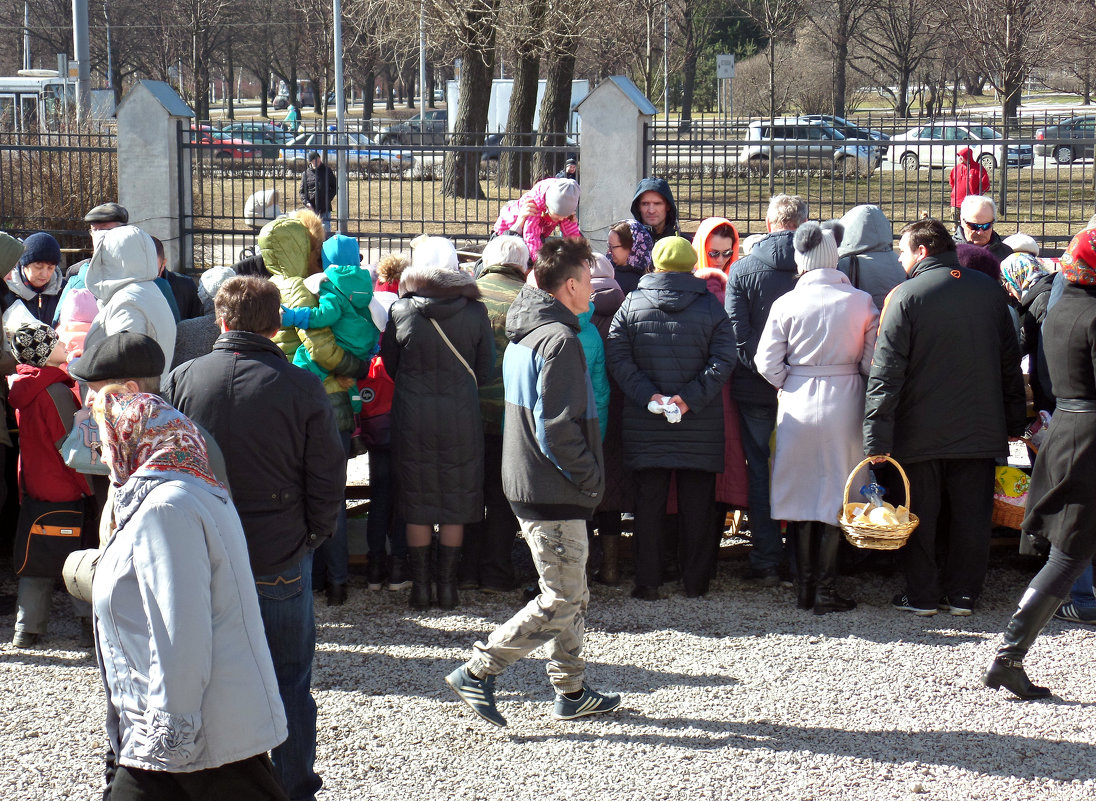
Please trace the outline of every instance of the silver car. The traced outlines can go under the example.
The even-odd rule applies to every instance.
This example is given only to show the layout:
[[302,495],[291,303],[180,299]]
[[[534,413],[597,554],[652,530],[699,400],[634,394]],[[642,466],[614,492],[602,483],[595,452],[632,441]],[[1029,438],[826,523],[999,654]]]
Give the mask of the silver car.
[[877,167],[881,159],[881,149],[868,140],[850,139],[824,121],[805,117],[775,118],[770,126],[769,120],[755,120],[748,125],[746,143],[740,148],[739,163],[759,173],[766,173],[770,169],[816,169],[845,175],[866,176]]

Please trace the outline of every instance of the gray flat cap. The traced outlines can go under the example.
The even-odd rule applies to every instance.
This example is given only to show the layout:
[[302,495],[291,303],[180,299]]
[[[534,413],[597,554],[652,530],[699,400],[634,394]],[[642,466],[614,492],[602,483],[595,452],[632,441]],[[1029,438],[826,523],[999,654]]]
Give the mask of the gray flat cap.
[[118,222],[124,224],[128,223],[129,218],[128,211],[122,206],[113,202],[108,202],[96,206],[89,211],[84,217],[84,221],[89,223]]

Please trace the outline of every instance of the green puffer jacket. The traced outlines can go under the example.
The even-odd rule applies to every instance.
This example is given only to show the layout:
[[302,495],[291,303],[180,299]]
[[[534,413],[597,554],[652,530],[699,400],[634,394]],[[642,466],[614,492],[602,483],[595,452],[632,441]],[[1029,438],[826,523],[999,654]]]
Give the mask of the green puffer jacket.
[[[317,306],[317,299],[304,285],[308,269],[310,238],[307,230],[301,222],[293,218],[283,217],[266,224],[260,231],[258,242],[265,266],[272,274],[272,280],[280,291],[282,304],[290,308]],[[368,372],[368,365],[337,345],[334,336],[329,328],[305,330],[296,328],[282,328],[273,339],[291,361],[299,345],[304,344],[314,362],[330,374],[324,381],[324,387],[332,404],[339,432],[352,432],[355,426],[348,393],[335,381],[335,376],[364,377]]]
[[480,386],[479,390],[481,411],[485,433],[501,437],[505,404],[502,370],[503,355],[509,341],[506,335],[506,319],[510,306],[526,282],[525,274],[515,266],[500,265],[486,268],[476,282],[481,294],[481,300],[486,307],[494,334],[496,359],[493,373],[497,378]]

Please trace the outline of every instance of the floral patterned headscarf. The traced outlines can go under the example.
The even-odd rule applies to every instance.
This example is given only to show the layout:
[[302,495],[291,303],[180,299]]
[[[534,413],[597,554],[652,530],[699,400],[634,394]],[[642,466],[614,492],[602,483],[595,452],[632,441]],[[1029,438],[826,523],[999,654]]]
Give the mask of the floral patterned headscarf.
[[164,479],[179,478],[197,478],[217,487],[222,486],[211,472],[205,441],[193,422],[156,395],[122,392],[119,386],[108,386],[98,394],[92,408],[104,446],[109,447],[109,460],[112,483],[120,487],[134,476]]
[[1061,259],[1061,272],[1064,279],[1070,283],[1087,286],[1096,286],[1096,228],[1089,228],[1076,235],[1071,241]]
[[1003,260],[1001,266],[1002,272],[1001,279],[1009,293],[1018,300],[1022,299],[1023,293],[1039,278],[1048,273],[1037,257],[1025,252],[1015,252]]
[[643,224],[633,219],[625,220],[629,226],[633,242],[625,267],[616,266],[612,258],[612,251],[607,249],[606,256],[616,269],[643,275],[653,270],[652,254],[654,245],[653,237]]

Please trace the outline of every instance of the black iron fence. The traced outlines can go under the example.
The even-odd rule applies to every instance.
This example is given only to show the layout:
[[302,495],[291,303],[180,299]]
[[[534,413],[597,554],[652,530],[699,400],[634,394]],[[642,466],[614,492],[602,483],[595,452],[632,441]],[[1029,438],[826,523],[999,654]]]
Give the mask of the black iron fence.
[[917,120],[863,114],[850,121],[818,116],[705,122],[682,126],[648,125],[646,136],[647,173],[669,180],[686,230],[708,216],[726,217],[744,232],[761,231],[769,197],[774,193],[799,194],[809,199],[812,218],[837,218],[854,205],[869,203],[879,205],[896,226],[928,215],[951,222],[954,217],[948,178],[961,148],[970,147],[974,160],[985,167],[990,179],[989,193],[999,205],[997,230],[1003,235],[1023,230],[1051,248],[1062,247],[1096,210],[1093,155],[1096,144],[1096,113],[1089,117],[1044,113],[1011,121],[1006,140],[1000,118],[992,114]]
[[209,127],[179,127],[180,152],[190,160],[193,215],[184,221],[182,235],[193,240],[195,269],[237,261],[254,243],[263,219],[252,221],[245,214],[248,197],[275,189],[279,209],[284,212],[303,206],[299,188],[309,153],[314,150],[335,170],[342,152],[348,179],[348,215],[346,229],[372,257],[387,251],[404,249],[412,239],[424,233],[452,237],[459,247],[474,247],[486,242],[502,205],[520,196],[534,181],[563,167],[566,157],[578,155],[577,138],[556,142],[537,134],[521,134],[519,144],[508,144],[499,135],[486,136],[480,145],[453,144],[453,137],[445,134],[402,145],[377,145],[371,135],[352,130],[342,142],[330,131],[303,131],[289,141],[276,145],[269,142],[248,143],[241,137],[222,137]]
[[49,232],[59,240],[70,262],[86,254],[91,242],[83,217],[90,208],[102,202],[117,199],[117,160],[115,134],[110,131],[80,131],[82,132],[0,133],[0,229],[20,238],[40,230]]

